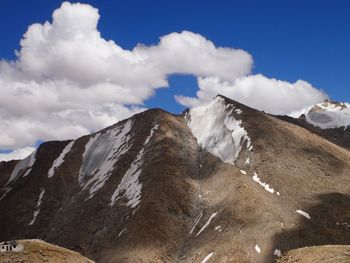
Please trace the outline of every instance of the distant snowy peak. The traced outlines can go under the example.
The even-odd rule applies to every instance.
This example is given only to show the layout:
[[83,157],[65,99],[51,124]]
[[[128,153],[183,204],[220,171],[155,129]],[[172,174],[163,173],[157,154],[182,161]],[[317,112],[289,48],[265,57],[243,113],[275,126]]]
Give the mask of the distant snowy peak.
[[217,95],[210,103],[193,108],[189,110],[185,117],[188,125],[201,148],[206,150],[214,155],[226,163],[234,164],[234,162],[238,157],[243,146],[251,150],[251,141],[247,132],[242,125],[242,121],[237,118],[243,111],[232,104],[227,102],[223,97]]
[[301,112],[300,117],[304,119],[309,123],[315,126],[319,127],[323,129],[328,129],[344,127],[345,128],[350,125],[350,103],[344,103],[334,102],[327,100],[323,102],[315,105],[304,109],[304,112]]

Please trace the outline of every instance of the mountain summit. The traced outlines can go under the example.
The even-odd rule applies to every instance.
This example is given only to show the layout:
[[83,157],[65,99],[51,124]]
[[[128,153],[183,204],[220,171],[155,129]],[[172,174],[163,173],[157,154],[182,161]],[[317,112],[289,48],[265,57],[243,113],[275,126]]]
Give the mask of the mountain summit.
[[74,250],[98,262],[270,262],[291,250],[313,245],[348,244],[350,239],[350,208],[350,153],[346,145],[333,143],[329,138],[301,120],[274,116],[253,109],[222,96],[217,96],[210,103],[186,111],[181,115],[174,115],[158,109],[146,111],[93,134],[81,137],[73,141],[56,141],[43,143],[35,152],[24,160],[0,163],[0,240],[26,239],[37,238]]

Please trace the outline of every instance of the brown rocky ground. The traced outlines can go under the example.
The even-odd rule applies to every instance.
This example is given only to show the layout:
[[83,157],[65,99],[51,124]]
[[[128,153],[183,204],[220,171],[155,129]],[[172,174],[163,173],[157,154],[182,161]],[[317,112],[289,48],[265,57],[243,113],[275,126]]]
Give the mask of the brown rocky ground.
[[40,240],[18,240],[17,243],[22,244],[24,248],[23,251],[15,252],[4,252],[0,253],[0,263],[39,263],[43,262],[54,263],[93,263],[93,261],[88,259],[80,254],[76,252],[57,246],[50,244]]
[[350,263],[350,246],[332,245],[327,245],[325,246],[318,246],[301,248],[289,251],[282,258],[277,261],[277,263]]

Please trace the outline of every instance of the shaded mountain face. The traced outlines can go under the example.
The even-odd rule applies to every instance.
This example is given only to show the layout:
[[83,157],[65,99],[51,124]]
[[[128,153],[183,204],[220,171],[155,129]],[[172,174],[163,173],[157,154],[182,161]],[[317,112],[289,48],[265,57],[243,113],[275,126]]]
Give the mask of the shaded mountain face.
[[2,188],[0,194],[0,240],[39,238],[79,252],[97,262],[271,262],[284,252],[306,246],[332,244],[348,244],[350,239],[350,152],[314,132],[279,118],[255,110],[218,95],[213,101],[206,105],[189,110],[179,117],[160,110],[150,110],[134,116],[94,134],[72,141],[44,143],[28,158],[17,163],[0,163],[0,176]]

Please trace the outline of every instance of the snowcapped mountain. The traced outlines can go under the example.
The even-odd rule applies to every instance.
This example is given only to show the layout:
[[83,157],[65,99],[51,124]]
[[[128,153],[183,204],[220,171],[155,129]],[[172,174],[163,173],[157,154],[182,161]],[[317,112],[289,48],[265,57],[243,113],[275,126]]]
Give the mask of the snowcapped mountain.
[[[188,110],[181,115],[174,115],[158,109],[146,111],[98,132],[72,141],[57,141],[44,143],[30,156],[22,161],[0,162],[0,240],[37,238],[77,251],[98,262],[271,262],[287,251],[311,245],[348,244],[350,239],[349,225],[350,151],[341,144],[337,145],[298,119],[285,119],[266,114],[218,95],[209,104]],[[320,123],[325,119],[316,118]]]
[[324,102],[308,107],[299,112],[292,113],[292,117],[298,117],[305,118],[306,121],[314,126],[324,129],[344,128],[345,130],[350,124],[350,103],[345,103],[333,102],[326,99]]

